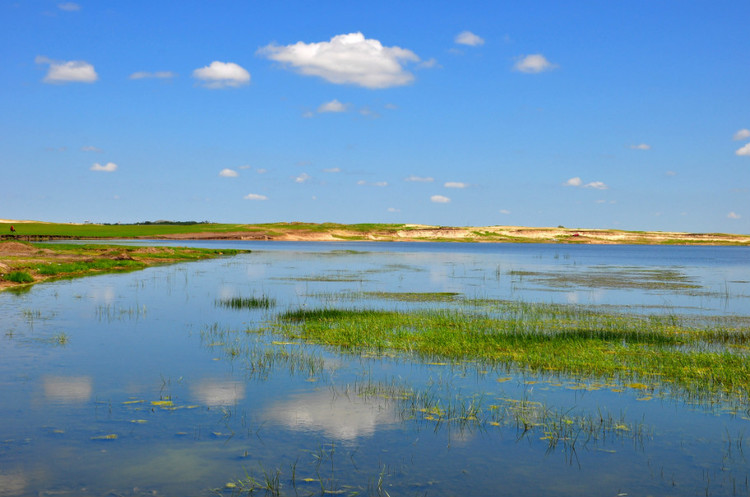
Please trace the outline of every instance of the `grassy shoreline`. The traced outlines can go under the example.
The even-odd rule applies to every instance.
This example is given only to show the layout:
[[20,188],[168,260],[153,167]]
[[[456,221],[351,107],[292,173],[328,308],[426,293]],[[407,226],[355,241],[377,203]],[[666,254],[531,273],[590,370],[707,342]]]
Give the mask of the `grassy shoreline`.
[[205,259],[237,254],[245,251],[223,249],[219,250],[177,247],[144,247],[92,244],[83,245],[38,243],[33,244],[15,241],[0,241],[0,291],[13,288],[24,288],[40,282],[117,272],[133,271],[156,265]]
[[750,235],[714,233],[650,232],[601,229],[541,228],[510,226],[464,227],[432,226],[412,224],[356,224],[284,222],[257,224],[177,223],[119,224],[77,224],[26,222],[12,224],[16,232],[10,233],[11,222],[0,223],[0,240],[42,241],[60,239],[136,239],[140,238],[163,239],[214,239],[284,241],[398,241],[508,243],[620,244],[738,245],[750,247]]

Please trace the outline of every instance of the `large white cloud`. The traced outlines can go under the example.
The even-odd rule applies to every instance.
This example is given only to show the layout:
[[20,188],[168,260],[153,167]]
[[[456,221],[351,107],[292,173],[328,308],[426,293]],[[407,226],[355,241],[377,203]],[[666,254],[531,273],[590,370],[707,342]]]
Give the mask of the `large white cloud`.
[[539,73],[555,69],[557,65],[550,63],[543,54],[533,54],[532,55],[522,56],[519,58],[514,66],[514,70],[525,73]]
[[46,83],[60,83],[77,82],[92,83],[98,80],[98,75],[95,70],[93,65],[84,61],[56,61],[43,56],[37,56],[34,61],[38,64],[49,64],[49,69],[43,81]]
[[740,129],[733,135],[733,139],[736,140],[743,140],[749,138],[750,138],[750,129]]
[[99,163],[94,163],[90,169],[91,171],[106,172],[113,172],[117,170],[118,166],[112,162],[108,162],[107,164],[103,165]]
[[383,46],[379,40],[367,39],[361,32],[336,35],[329,41],[314,43],[298,42],[292,45],[282,46],[271,44],[258,50],[258,54],[292,68],[304,75],[317,76],[336,84],[352,84],[372,89],[377,89],[410,84],[414,79],[414,75],[404,69],[404,65],[410,62],[419,62],[420,58],[412,51],[395,46],[391,47]]
[[464,31],[457,35],[455,39],[455,43],[464,45],[475,46],[483,45],[485,41],[477,35],[469,31]]
[[192,74],[194,78],[200,80],[200,84],[207,88],[214,89],[218,89],[230,87],[238,87],[249,84],[251,77],[250,73],[242,67],[235,63],[227,62],[213,61],[210,65],[194,70]]
[[747,143],[742,147],[735,152],[737,156],[750,156],[750,143]]

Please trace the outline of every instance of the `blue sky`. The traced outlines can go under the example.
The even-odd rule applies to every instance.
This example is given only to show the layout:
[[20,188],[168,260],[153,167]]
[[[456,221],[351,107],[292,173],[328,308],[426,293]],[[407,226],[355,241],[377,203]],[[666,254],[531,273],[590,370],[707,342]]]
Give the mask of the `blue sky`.
[[283,221],[420,223],[442,225],[518,225],[750,233],[750,4],[746,1],[568,1],[493,2],[211,1],[1,1],[0,8],[0,170],[3,178],[0,218],[57,221],[131,222],[160,219],[250,223]]

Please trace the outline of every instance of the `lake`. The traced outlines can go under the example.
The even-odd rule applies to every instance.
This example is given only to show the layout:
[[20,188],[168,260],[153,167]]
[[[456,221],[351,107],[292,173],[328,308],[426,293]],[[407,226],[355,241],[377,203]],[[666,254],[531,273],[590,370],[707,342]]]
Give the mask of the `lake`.
[[[750,249],[742,247],[632,246],[341,242],[334,243],[207,241],[126,243],[250,249],[251,254],[36,285],[26,292],[0,292],[0,496],[91,496],[314,495],[555,495],[750,495],[750,466],[743,443],[750,427],[750,404],[720,397],[695,399],[663,388],[646,390],[600,378],[538,373],[510,365],[426,360],[404,354],[346,352],[289,339],[281,334],[276,317],[285,310],[325,308],[414,310],[463,306],[462,301],[515,301],[585,307],[623,314],[713,316],[745,320],[750,316]],[[269,307],[235,309],[222,303],[233,297],[267,298]],[[408,294],[430,294],[446,298],[404,298]]]

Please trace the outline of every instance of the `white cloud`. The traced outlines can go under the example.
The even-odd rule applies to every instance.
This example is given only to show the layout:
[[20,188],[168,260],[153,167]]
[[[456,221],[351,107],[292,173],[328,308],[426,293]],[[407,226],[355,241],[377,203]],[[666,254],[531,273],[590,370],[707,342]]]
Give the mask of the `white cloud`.
[[558,66],[549,62],[543,54],[534,54],[526,56],[520,56],[514,67],[515,70],[520,72],[533,74],[534,73],[539,73],[557,68]]
[[512,212],[506,209],[502,209],[498,212],[505,215],[511,214],[510,213]]
[[416,182],[433,182],[435,178],[429,177],[420,177],[412,175],[408,177],[403,181]]
[[388,104],[385,104],[384,108],[390,110],[397,110],[398,108],[399,107],[395,104],[391,103],[386,103]]
[[731,212],[726,216],[730,219],[740,219],[741,217],[740,215],[734,212]]
[[456,188],[461,189],[466,188],[470,185],[469,184],[461,182],[446,182],[443,187],[450,188]]
[[330,173],[337,173],[341,172],[341,169],[337,167],[333,168],[323,169],[323,172]]
[[573,177],[566,181],[563,185],[566,186],[589,188],[595,189],[604,190],[608,189],[608,186],[604,183],[600,181],[595,181],[584,184],[580,177]]
[[257,200],[261,201],[266,200],[269,198],[267,196],[259,194],[255,194],[251,193],[243,197],[244,199],[249,200]]
[[161,71],[153,72],[139,71],[141,72],[136,72],[130,75],[129,78],[134,80],[141,79],[168,79],[176,77],[177,75],[176,73],[169,71]]
[[384,181],[379,181],[381,182],[374,182],[373,185],[374,186],[380,187],[384,187],[388,186],[388,182]]
[[389,212],[394,212],[392,213],[399,212],[400,212],[400,209],[392,207],[390,207],[386,210]]
[[58,83],[77,82],[92,83],[98,80],[98,76],[93,66],[87,62],[83,61],[55,61],[43,56],[37,56],[34,61],[38,64],[49,64],[49,69],[43,81],[46,83]]
[[81,151],[88,152],[95,152],[100,153],[103,151],[102,150],[94,146],[82,146],[81,149]]
[[448,203],[452,200],[451,199],[445,196],[439,195],[434,195],[430,197],[431,202],[438,203]]
[[255,171],[259,174],[265,174],[267,171],[268,170],[264,168],[260,168]]
[[384,187],[388,186],[388,182],[384,181],[374,182],[368,182],[364,180],[358,180],[357,185],[363,186],[367,185],[379,187]]
[[735,152],[737,156],[750,156],[750,143],[747,143],[742,147]]
[[306,173],[303,173],[301,174],[295,178],[295,182],[298,183],[304,183],[310,180],[311,178],[311,176]]
[[222,169],[219,173],[219,176],[224,177],[238,177],[238,175],[237,171],[228,168],[224,168],[226,169]]
[[348,108],[348,105],[342,103],[336,99],[333,100],[320,105],[317,110],[318,113],[339,113],[346,112]]
[[403,68],[403,64],[420,61],[419,57],[412,51],[395,46],[391,47],[383,46],[380,41],[373,39],[366,39],[361,32],[336,35],[327,42],[310,43],[298,42],[292,45],[282,46],[271,44],[259,49],[257,53],[291,68],[306,76],[317,76],[336,84],[352,84],[372,89],[378,89],[409,84],[414,80],[414,76]]
[[251,77],[249,72],[237,64],[230,62],[213,61],[210,65],[194,70],[192,74],[194,78],[200,80],[202,86],[212,89],[220,89],[230,87],[238,87],[249,84]]
[[484,39],[473,33],[469,31],[463,31],[455,37],[455,43],[464,45],[475,46],[483,45],[485,43]]
[[91,171],[108,172],[113,172],[117,170],[118,166],[115,163],[111,162],[106,163],[108,164],[102,165],[99,163],[94,163],[90,169]]
[[237,168],[243,170],[251,169],[253,167],[249,165],[242,165]]
[[600,181],[593,181],[582,186],[585,188],[591,188],[595,189],[604,190],[608,189],[608,186],[604,183]]
[[58,8],[61,10],[70,12],[77,11],[78,11],[82,8],[79,4],[71,2],[65,2],[67,3],[62,3],[58,4]]
[[636,145],[631,145],[630,148],[636,150],[650,150],[651,148],[651,146],[647,144],[643,143]]
[[733,139],[736,140],[743,140],[749,138],[750,138],[750,129],[740,129],[734,134]]

